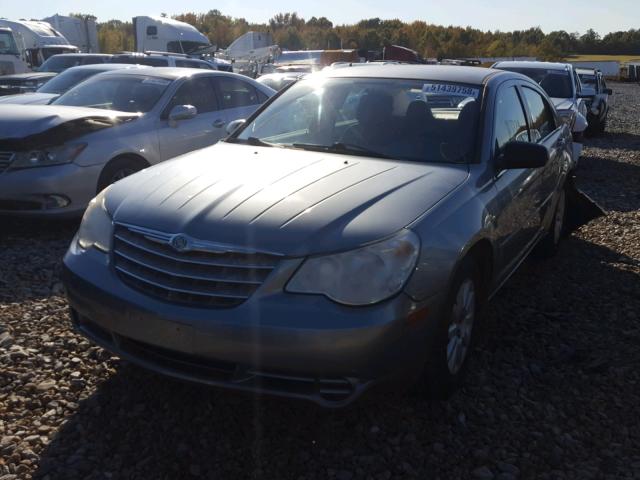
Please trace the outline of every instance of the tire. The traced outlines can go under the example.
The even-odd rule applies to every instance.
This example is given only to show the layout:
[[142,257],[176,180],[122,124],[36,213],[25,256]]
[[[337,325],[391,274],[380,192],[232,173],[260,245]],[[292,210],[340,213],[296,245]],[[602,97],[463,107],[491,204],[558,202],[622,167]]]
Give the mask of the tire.
[[577,133],[572,133],[573,141],[576,143],[584,143],[585,133],[586,132],[575,132]]
[[446,400],[459,388],[467,369],[469,357],[477,334],[479,319],[483,302],[482,294],[480,269],[476,261],[471,257],[466,257],[456,273],[438,324],[430,340],[429,351],[425,365],[421,388],[423,395],[430,399]]
[[564,187],[560,193],[560,197],[558,200],[552,221],[549,230],[536,247],[535,252],[535,257],[542,259],[547,259],[553,257],[557,253],[561,240],[565,233],[566,228],[567,199],[566,190]]
[[111,160],[104,168],[100,175],[97,186],[97,193],[101,192],[106,187],[122,179],[147,167],[148,166],[144,160],[134,157],[123,156]]
[[604,134],[606,129],[608,117],[608,115],[598,123],[597,129],[597,133],[600,135]]

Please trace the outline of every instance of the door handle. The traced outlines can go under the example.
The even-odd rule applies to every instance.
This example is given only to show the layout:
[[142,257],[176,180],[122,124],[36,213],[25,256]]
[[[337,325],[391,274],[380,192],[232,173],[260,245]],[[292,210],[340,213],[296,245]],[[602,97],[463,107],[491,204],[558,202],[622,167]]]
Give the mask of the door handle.
[[225,126],[227,124],[222,119],[218,119],[213,122],[212,126],[216,128],[221,128]]

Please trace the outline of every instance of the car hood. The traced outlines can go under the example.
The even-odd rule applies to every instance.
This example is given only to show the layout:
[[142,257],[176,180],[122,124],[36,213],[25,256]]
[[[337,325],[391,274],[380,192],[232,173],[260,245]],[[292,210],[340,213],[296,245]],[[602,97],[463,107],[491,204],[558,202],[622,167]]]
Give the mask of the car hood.
[[110,127],[137,118],[138,114],[79,107],[72,107],[52,105],[18,105],[2,104],[0,108],[0,147],[12,150],[22,150],[28,148],[38,148],[43,146],[58,145],[96,130]]
[[575,109],[575,103],[573,99],[561,98],[551,98],[552,101],[554,105],[557,110],[568,110]]
[[407,226],[436,204],[468,177],[468,167],[464,165],[440,165],[372,159],[363,157],[222,143],[161,164],[124,179],[112,186],[106,197],[106,205],[115,222],[143,227],[166,233],[182,233],[197,239],[291,256],[300,256],[346,250],[387,237]]
[[33,92],[31,93],[27,93],[0,97],[0,104],[41,105],[46,105],[54,99],[60,96],[57,94],[41,93]]

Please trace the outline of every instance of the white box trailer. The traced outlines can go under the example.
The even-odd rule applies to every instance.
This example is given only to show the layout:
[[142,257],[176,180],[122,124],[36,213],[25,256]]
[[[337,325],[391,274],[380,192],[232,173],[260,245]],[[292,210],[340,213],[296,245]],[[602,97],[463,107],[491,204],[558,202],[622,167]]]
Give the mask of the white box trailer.
[[97,27],[95,21],[91,19],[86,19],[74,17],[62,16],[57,14],[50,17],[44,18],[43,21],[49,23],[53,28],[61,33],[73,45],[77,46],[82,53],[100,53],[97,31]]
[[196,50],[204,48],[208,48],[212,46],[208,38],[191,25],[166,17],[137,16],[133,18],[133,22],[135,43],[136,52],[157,51],[188,54]]
[[619,61],[609,60],[604,60],[600,61],[596,60],[594,61],[569,61],[573,66],[577,68],[581,68],[596,69],[601,71],[606,78],[614,78],[616,79],[620,77],[620,68],[621,66]]
[[78,48],[70,43],[63,35],[46,22],[31,20],[20,20],[14,21],[2,18],[0,21],[0,27],[7,27],[11,29],[23,60],[33,68],[39,66],[52,55],[63,53],[78,53]]
[[22,60],[19,48],[11,29],[7,27],[0,27],[0,75],[21,74],[29,71],[28,65]]

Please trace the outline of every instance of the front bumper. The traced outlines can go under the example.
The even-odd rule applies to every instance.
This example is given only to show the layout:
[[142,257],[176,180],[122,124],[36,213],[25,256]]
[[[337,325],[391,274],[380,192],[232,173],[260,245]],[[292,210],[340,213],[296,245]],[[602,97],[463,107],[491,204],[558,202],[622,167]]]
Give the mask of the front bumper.
[[[0,173],[0,215],[50,217],[72,217],[82,215],[89,201],[95,196],[97,183],[100,172],[102,166],[82,167],[70,162],[69,164],[14,170],[9,169]],[[68,205],[58,206],[61,200]]]
[[438,316],[440,298],[417,304],[403,293],[379,305],[360,308],[340,306],[321,296],[288,294],[274,287],[290,276],[296,266],[285,261],[247,301],[237,307],[212,309],[176,305],[149,297],[125,285],[110,266],[108,256],[95,250],[76,250],[72,245],[64,260],[64,279],[71,307],[72,319],[77,329],[96,343],[120,356],[148,369],[180,379],[221,387],[309,400],[326,407],[339,407],[351,403],[370,387],[378,383],[403,384],[415,379],[422,370],[426,357],[427,340]]

